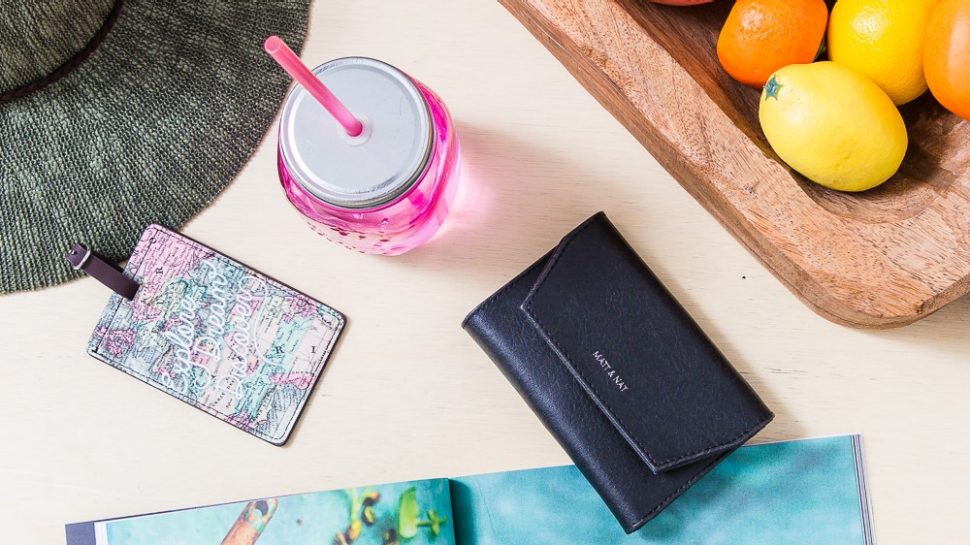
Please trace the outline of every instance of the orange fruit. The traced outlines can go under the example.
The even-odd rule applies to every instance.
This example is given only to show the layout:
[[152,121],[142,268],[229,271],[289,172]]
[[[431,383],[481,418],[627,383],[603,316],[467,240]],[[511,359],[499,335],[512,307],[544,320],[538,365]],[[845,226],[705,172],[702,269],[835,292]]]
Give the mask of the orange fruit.
[[927,83],[934,97],[946,108],[965,119],[970,120],[970,0],[942,0],[933,10],[927,27],[924,51],[923,68]]
[[816,58],[825,34],[828,17],[828,8],[823,0],[737,0],[720,32],[717,45],[717,54],[722,66],[736,80],[752,87],[761,88],[775,71],[788,65],[810,63]]

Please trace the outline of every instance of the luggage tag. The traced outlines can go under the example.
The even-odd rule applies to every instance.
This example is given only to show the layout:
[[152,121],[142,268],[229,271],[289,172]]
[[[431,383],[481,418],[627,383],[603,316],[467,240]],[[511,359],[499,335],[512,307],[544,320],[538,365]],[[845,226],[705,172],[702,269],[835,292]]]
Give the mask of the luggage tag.
[[331,308],[182,235],[158,225],[150,225],[142,235],[131,256],[124,273],[82,245],[75,245],[66,256],[73,267],[92,275],[114,291],[88,343],[89,355],[240,429],[278,446],[286,442],[345,324],[344,316]]

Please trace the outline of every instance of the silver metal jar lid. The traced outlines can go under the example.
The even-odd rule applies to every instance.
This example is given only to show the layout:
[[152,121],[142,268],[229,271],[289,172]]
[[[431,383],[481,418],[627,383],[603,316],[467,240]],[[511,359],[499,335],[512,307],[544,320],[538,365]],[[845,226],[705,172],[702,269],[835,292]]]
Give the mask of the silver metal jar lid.
[[351,112],[363,122],[364,130],[359,137],[350,137],[339,124],[302,86],[296,86],[287,97],[280,121],[280,149],[289,172],[303,188],[327,203],[344,208],[358,209],[374,207],[391,201],[406,192],[422,175],[432,152],[433,132],[430,109],[423,96],[410,78],[395,67],[370,58],[350,57],[333,60],[312,70]]

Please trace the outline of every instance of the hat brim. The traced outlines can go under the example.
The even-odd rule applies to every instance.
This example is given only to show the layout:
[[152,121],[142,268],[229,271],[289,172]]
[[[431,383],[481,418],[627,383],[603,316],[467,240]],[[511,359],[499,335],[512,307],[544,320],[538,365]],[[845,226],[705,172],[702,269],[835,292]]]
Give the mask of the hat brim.
[[151,222],[178,227],[210,203],[240,170],[266,133],[290,81],[261,50],[263,39],[277,33],[297,50],[303,46],[310,0],[264,0],[249,2],[210,0],[127,0],[115,25],[98,49],[78,68],[45,89],[0,106],[0,293],[32,289],[64,282],[77,276],[62,258],[70,243],[78,241],[119,262],[125,260],[143,229]]

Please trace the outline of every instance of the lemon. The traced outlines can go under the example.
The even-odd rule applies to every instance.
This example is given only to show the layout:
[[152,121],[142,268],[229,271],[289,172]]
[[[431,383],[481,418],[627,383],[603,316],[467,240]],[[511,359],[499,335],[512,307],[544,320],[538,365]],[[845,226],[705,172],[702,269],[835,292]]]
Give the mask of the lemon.
[[826,61],[810,64],[790,65],[779,70],[771,77],[762,92],[759,111],[761,126],[772,148],[791,167],[811,180],[826,187],[843,191],[862,191],[876,186],[887,180],[898,170],[909,144],[904,121],[892,101],[882,89],[869,79],[837,63]]
[[858,71],[876,82],[892,99],[897,105],[905,104],[923,94],[927,89],[922,66],[924,39],[930,13],[939,0],[838,0],[832,10],[829,23],[827,44],[830,59]]

